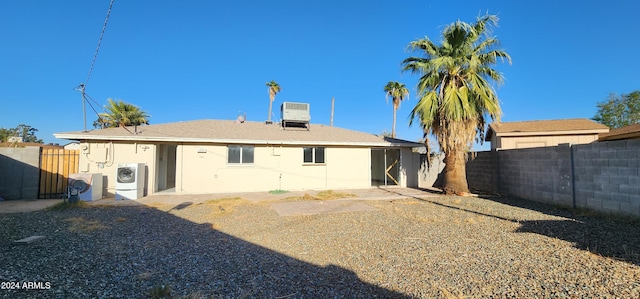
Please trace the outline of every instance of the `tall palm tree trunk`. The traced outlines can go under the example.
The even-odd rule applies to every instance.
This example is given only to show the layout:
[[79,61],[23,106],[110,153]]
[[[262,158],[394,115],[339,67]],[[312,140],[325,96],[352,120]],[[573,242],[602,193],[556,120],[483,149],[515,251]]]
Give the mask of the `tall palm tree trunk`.
[[466,195],[469,191],[466,176],[466,151],[457,149],[452,149],[445,154],[444,162],[445,164],[443,182],[444,190],[445,194]]
[[268,118],[268,122],[271,122],[272,109],[272,105],[275,97],[276,96],[270,95],[270,101],[268,113],[269,113]]
[[394,104],[393,119],[392,130],[391,137],[394,138],[396,137],[396,121],[397,105]]

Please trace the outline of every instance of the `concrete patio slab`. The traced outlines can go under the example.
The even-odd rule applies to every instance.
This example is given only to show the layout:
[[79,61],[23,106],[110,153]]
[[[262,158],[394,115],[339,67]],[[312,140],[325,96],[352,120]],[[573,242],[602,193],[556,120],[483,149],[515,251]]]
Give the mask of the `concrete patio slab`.
[[6,200],[0,201],[0,213],[8,213],[31,212],[41,210],[49,207],[59,203],[63,201],[62,199],[39,199],[37,200]]
[[271,206],[280,216],[282,216],[312,215],[317,214],[338,213],[355,212],[372,211],[377,209],[362,202],[360,202],[339,200],[341,201],[308,201],[290,202],[272,203]]

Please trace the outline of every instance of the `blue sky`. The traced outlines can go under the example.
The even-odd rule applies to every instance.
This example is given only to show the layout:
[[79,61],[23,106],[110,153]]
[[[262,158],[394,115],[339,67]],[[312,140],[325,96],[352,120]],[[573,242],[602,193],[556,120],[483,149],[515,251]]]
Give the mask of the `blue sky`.
[[[409,42],[427,36],[438,43],[444,26],[459,19],[470,23],[484,13],[497,14],[501,20],[492,33],[502,42],[502,48],[512,56],[513,64],[497,64],[507,80],[497,90],[503,109],[503,121],[575,118],[592,118],[596,112],[596,103],[605,100],[610,93],[627,93],[640,88],[639,22],[640,1],[436,1],[402,0],[398,1],[334,0],[312,1],[115,1],[99,53],[85,92],[102,106],[109,98],[120,99],[140,107],[151,115],[151,124],[202,119],[234,119],[242,112],[251,121],[267,120],[269,99],[265,82],[275,80],[283,87],[274,104],[274,118],[279,119],[278,107],[284,101],[307,102],[311,105],[312,124],[330,124],[331,98],[335,97],[334,126],[378,134],[392,131],[392,104],[385,102],[383,87],[388,81],[401,81],[410,88],[411,94],[398,111],[397,137],[409,140],[419,140],[423,134],[418,126],[409,127],[408,113],[416,103],[415,85],[419,76],[401,72],[401,60],[419,54],[405,51]],[[83,130],[81,94],[73,89],[86,80],[110,0],[91,1],[0,0],[0,127],[11,128],[23,123],[39,129],[37,136],[46,142],[67,143],[53,138],[53,133]],[[87,128],[97,118],[87,106]]]

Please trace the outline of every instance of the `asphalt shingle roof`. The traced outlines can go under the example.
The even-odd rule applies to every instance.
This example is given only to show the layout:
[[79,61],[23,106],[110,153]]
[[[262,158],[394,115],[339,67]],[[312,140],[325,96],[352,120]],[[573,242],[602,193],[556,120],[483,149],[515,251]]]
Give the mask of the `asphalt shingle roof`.
[[609,128],[606,126],[589,119],[581,118],[575,119],[542,120],[514,122],[503,122],[490,124],[485,138],[488,142],[492,139],[493,135],[517,133],[540,133],[540,135],[549,134],[553,134],[554,132],[581,131],[594,131],[597,133],[603,133],[608,132]]
[[136,127],[99,129],[86,132],[69,132],[53,134],[57,138],[75,140],[118,140],[141,141],[192,142],[244,143],[267,144],[313,144],[372,145],[421,146],[421,144],[397,139],[386,138],[382,136],[356,131],[317,124],[311,124],[310,129],[296,127],[283,129],[278,123],[268,124],[261,122],[246,122],[240,123],[229,120],[196,120],[192,121],[146,125]]
[[514,132],[535,132],[558,131],[590,130],[605,130],[609,127],[588,119],[562,119],[560,120],[540,120],[532,121],[510,122],[493,123],[489,126],[497,133]]
[[613,140],[629,138],[638,138],[640,135],[640,122],[639,124],[635,124],[619,128],[613,129],[606,133],[599,134],[599,140]]

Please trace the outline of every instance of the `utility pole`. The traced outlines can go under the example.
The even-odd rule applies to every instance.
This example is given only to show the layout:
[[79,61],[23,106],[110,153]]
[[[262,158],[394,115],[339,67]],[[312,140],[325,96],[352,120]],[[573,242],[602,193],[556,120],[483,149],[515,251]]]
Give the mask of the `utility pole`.
[[333,127],[334,113],[334,107],[335,101],[335,97],[332,97],[331,112],[330,122],[330,126]]
[[82,100],[83,118],[84,127],[84,131],[82,132],[87,132],[86,119],[86,109],[85,104],[86,100],[85,91],[85,86],[82,82],[75,90],[79,91],[81,92]]

